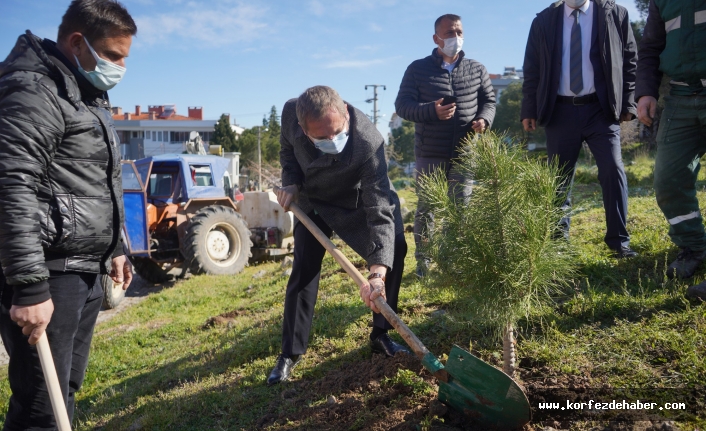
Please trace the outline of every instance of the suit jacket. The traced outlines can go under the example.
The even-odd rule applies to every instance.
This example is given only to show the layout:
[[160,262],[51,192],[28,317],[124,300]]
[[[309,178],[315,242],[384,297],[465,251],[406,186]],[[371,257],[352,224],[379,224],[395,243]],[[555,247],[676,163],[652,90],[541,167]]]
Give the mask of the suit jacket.
[[384,140],[377,129],[364,113],[348,104],[350,125],[348,141],[343,151],[335,155],[320,153],[299,126],[295,111],[297,99],[290,99],[282,110],[281,146],[280,157],[282,168],[282,185],[286,186],[295,184],[300,186],[298,205],[308,214],[315,210],[330,227],[357,253],[370,265],[379,264],[392,268],[394,256],[394,239],[396,234],[403,232],[403,227],[399,199],[387,174],[387,164],[385,158]]
[[[593,0],[595,5],[593,35],[597,35],[593,42],[593,46],[598,48],[600,61],[598,65],[594,63],[596,79],[605,82],[605,90],[599,97],[607,117],[617,122],[621,114],[630,113],[636,116],[636,106],[634,97],[637,54],[636,44],[626,9],[615,4],[615,0]],[[563,21],[564,1],[560,0],[538,14],[532,24],[527,44],[523,69],[524,77],[521,119],[536,118],[540,126],[545,126],[551,119],[558,93],[561,68],[563,37]]]

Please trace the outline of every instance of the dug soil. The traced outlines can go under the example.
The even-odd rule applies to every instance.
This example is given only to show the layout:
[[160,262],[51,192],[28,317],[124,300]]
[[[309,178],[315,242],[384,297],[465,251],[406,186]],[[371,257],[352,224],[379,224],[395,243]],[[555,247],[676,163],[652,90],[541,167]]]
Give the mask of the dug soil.
[[[399,354],[389,359],[375,353],[371,358],[347,364],[339,369],[328,372],[324,377],[314,381],[301,380],[283,383],[279,397],[271,402],[268,413],[259,419],[256,429],[262,429],[274,425],[277,430],[434,430],[488,430],[473,425],[462,415],[437,401],[436,380],[421,365],[418,359],[411,355]],[[400,369],[411,371],[431,386],[431,390],[424,391],[415,385],[409,385],[401,382],[393,383],[395,377]]]

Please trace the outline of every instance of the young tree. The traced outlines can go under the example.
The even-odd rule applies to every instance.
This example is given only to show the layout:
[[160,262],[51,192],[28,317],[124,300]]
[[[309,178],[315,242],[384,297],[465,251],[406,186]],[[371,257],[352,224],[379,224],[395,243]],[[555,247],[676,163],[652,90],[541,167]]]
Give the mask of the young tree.
[[229,118],[226,114],[222,114],[215,126],[212,144],[217,145],[221,145],[224,151],[233,152],[238,151],[238,146],[235,133],[232,128],[229,122]]
[[557,196],[559,173],[557,166],[549,166],[544,162],[529,158],[519,146],[507,146],[499,136],[486,132],[473,141],[465,139],[457,167],[458,171],[477,182],[467,203],[449,192],[445,174],[441,170],[419,179],[420,198],[434,214],[434,223],[429,228],[429,240],[424,252],[436,263],[428,277],[429,283],[440,286],[453,286],[461,297],[466,298],[478,321],[490,327],[503,337],[504,371],[509,375],[514,375],[514,327],[521,318],[527,316],[533,306],[550,300],[550,295],[561,287],[575,272],[574,254],[568,241],[554,239],[563,213],[558,204],[564,198]]

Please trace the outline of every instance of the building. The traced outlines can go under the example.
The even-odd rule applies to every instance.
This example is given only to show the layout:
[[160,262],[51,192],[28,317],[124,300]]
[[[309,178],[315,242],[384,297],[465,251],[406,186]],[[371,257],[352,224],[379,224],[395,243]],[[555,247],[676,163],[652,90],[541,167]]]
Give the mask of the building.
[[[121,142],[121,152],[123,159],[135,159],[169,153],[182,153],[186,149],[185,145],[192,131],[198,132],[207,148],[213,137],[214,130],[217,120],[203,120],[203,107],[189,107],[187,116],[177,114],[176,105],[149,105],[147,112],[143,112],[140,105],[135,106],[135,112],[125,112],[119,107],[112,108],[115,127]],[[244,129],[233,124],[231,126],[237,137],[243,133]]]
[[505,67],[505,71],[502,75],[498,74],[490,74],[491,82],[494,88],[497,103],[500,103],[501,94],[509,85],[515,82],[521,82],[523,78],[523,74],[522,69],[518,70],[514,67]]

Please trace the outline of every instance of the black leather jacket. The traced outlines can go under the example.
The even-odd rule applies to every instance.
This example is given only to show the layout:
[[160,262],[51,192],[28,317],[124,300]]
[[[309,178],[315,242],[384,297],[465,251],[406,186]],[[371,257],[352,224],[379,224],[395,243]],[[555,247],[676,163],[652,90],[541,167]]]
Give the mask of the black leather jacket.
[[21,36],[5,61],[0,64],[0,261],[7,283],[14,286],[13,305],[30,305],[50,299],[48,280],[50,270],[107,273],[112,256],[122,254],[120,231],[123,215],[119,141],[114,129],[107,94],[94,88],[58,50],[54,42],[43,40],[29,33]]

